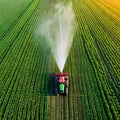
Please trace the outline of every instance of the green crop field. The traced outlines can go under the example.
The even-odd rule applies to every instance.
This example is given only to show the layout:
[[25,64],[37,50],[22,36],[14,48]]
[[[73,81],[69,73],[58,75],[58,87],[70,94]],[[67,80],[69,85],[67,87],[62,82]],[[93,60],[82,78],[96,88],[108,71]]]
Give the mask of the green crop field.
[[[120,1],[118,0],[9,0],[0,0],[0,120],[120,120]],[[44,37],[35,37],[36,28],[38,21],[41,21],[43,14],[47,15],[51,9],[50,5],[61,1],[66,3],[71,1],[72,3],[75,16],[77,23],[76,32],[74,36],[72,46],[69,52],[66,63],[64,68],[64,72],[68,72],[70,80],[69,95],[67,96],[54,96],[53,92],[54,88],[54,83],[53,74],[59,71],[50,49],[46,40]]]

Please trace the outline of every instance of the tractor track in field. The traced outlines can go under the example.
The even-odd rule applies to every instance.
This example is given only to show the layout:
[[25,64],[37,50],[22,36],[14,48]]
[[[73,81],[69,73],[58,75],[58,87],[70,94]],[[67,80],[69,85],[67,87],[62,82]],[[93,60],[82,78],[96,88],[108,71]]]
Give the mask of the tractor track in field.
[[65,106],[63,104],[63,98],[64,97],[60,96],[60,103],[59,103],[61,106],[59,110],[60,110],[60,116],[61,116],[60,120],[64,120],[64,108]]

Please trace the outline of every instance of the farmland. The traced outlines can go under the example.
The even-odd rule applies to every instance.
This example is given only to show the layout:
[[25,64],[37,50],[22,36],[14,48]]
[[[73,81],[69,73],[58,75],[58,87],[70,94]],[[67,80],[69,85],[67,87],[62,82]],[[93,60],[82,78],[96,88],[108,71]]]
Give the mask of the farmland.
[[73,8],[78,26],[77,26],[72,45],[65,65],[64,72],[68,72],[70,80],[69,96],[54,96],[53,91],[54,85],[53,76],[54,72],[59,72],[59,71],[47,42],[44,37],[35,37],[35,34],[37,23],[41,21],[43,14],[47,16],[52,7],[49,6],[61,1],[62,0],[20,0],[16,2],[16,0],[12,0],[9,3],[8,0],[1,0],[0,3],[0,69],[0,120],[30,120],[87,120],[119,120],[120,118],[120,71],[120,4],[120,0],[64,0],[65,3],[72,1]]

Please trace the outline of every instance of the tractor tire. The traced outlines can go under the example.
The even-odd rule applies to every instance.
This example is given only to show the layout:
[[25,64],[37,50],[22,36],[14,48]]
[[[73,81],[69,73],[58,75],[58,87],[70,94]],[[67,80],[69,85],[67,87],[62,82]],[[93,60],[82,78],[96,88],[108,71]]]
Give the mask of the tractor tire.
[[68,87],[66,87],[65,94],[65,96],[68,96]]
[[55,89],[58,85],[58,83],[55,79],[54,84]]
[[54,95],[57,96],[58,94],[58,88],[54,88]]
[[66,85],[68,88],[69,84],[69,80],[66,80]]
[[66,82],[68,80],[68,76],[65,76],[64,80],[65,78]]

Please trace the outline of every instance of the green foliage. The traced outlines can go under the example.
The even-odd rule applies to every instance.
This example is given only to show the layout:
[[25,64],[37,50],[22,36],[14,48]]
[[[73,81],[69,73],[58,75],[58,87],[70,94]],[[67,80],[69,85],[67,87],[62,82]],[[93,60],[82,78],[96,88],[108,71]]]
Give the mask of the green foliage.
[[[119,96],[120,66],[120,52],[119,47],[120,27],[118,26],[120,23],[118,8],[117,10],[114,6],[109,7],[111,6],[103,0],[100,1],[96,0],[72,0],[74,10],[78,24],[72,47],[68,56],[64,70],[64,72],[68,72],[70,80],[69,94],[67,97],[63,96],[54,96],[53,92],[54,88],[54,84],[53,73],[58,71],[56,64],[52,57],[50,49],[46,40],[43,37],[37,38],[34,37],[35,33],[35,28],[37,24],[43,14],[47,15],[49,10],[49,3],[53,4],[57,1],[41,0],[20,0],[18,1],[12,0],[8,7],[7,7],[8,1],[6,0],[1,0],[0,3],[0,18],[4,19],[4,21],[0,21],[0,64],[0,120],[4,119],[21,120],[25,119],[38,120],[51,120],[66,119],[77,120],[81,119],[86,120],[93,120],[91,119],[100,120],[119,120],[119,109],[120,111],[119,102],[120,98]],[[45,9],[40,5],[44,5],[47,7]],[[5,14],[3,16],[2,12],[3,10]],[[9,12],[12,14],[9,17]],[[68,2],[69,0],[63,1]],[[9,9],[5,9],[6,7]],[[5,15],[6,17],[2,17]]]
[[33,0],[17,0],[19,1],[14,0],[8,1],[10,0],[0,0],[0,37],[8,31],[10,31],[8,30],[13,28],[11,27],[15,24],[25,11],[29,5],[32,1]]

